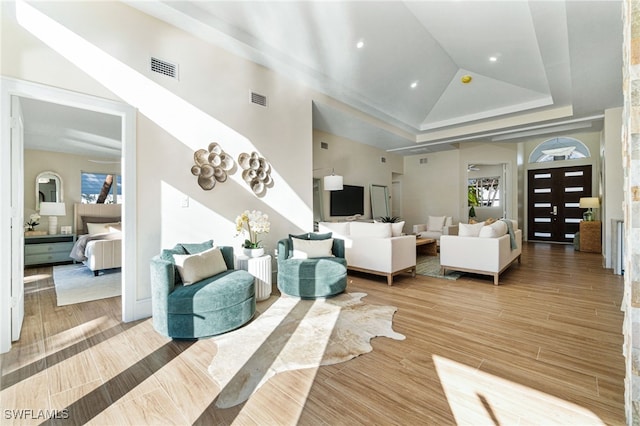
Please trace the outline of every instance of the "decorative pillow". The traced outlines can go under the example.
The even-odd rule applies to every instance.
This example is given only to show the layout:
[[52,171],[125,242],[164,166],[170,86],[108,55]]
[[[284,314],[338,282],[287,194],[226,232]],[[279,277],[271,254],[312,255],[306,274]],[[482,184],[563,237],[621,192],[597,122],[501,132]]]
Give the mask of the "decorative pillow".
[[340,236],[345,237],[350,235],[350,222],[319,222],[319,232],[332,232]]
[[392,231],[392,236],[394,237],[401,236],[402,234],[405,223],[405,221],[401,221],[401,222],[392,223],[391,225]]
[[451,226],[453,225],[453,221],[451,216],[449,216],[445,218],[445,221],[444,226]]
[[332,238],[332,232],[324,233],[317,233],[313,232],[315,233],[309,233],[309,239],[312,240],[324,240]]
[[321,240],[306,240],[295,238],[293,238],[293,254],[292,258],[297,259],[315,258],[324,257],[333,257],[332,250],[333,242],[333,238]]
[[327,239],[332,237],[332,232],[327,232],[329,233],[308,233],[297,235],[289,234],[289,239],[291,240],[294,238],[305,240],[322,240]]
[[111,231],[110,228],[115,227],[120,227],[120,223],[86,223],[88,234],[92,235],[108,233],[113,232],[118,232],[118,230],[114,231]]
[[173,248],[169,249],[162,249],[160,256],[161,259],[171,262],[175,264],[174,254],[175,255],[181,255],[188,254],[182,245],[178,244],[176,244]]
[[81,234],[88,234],[89,232],[87,226],[88,223],[114,223],[121,222],[121,216],[113,217],[108,217],[86,216],[81,216],[82,230]]
[[478,237],[481,230],[485,223],[481,222],[473,224],[468,224],[460,223],[459,225],[458,236],[465,237]]
[[392,230],[391,223],[379,223],[357,222],[352,222],[350,226],[351,237],[365,237],[386,238],[390,238],[392,235]]
[[196,254],[184,255],[174,254],[173,257],[175,260],[178,271],[184,285],[190,285],[228,270],[220,248],[214,247]]
[[488,225],[485,224],[481,229],[478,236],[482,238],[498,238],[502,236],[507,234],[508,230],[507,224],[502,221],[496,221]]
[[445,220],[445,216],[429,216],[427,224],[427,230],[430,231],[441,231],[444,225]]
[[181,244],[188,254],[196,254],[212,248],[213,248],[213,240],[209,240],[201,243],[183,243]]

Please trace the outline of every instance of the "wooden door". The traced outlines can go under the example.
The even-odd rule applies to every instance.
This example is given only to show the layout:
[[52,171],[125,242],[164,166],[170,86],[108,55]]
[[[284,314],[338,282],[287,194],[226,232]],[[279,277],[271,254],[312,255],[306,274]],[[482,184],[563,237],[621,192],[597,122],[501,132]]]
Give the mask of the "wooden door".
[[572,243],[575,233],[579,230],[579,226],[584,210],[579,208],[579,198],[592,196],[591,165],[529,170],[528,177],[528,240],[567,243]]

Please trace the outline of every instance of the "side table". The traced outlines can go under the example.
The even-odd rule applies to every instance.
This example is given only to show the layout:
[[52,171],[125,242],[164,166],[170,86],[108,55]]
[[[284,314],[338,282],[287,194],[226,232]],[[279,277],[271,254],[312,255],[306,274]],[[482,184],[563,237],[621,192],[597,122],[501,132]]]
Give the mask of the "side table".
[[601,253],[602,242],[601,241],[601,221],[581,221],[579,226],[580,232],[580,251],[586,252]]
[[256,301],[262,301],[267,299],[270,297],[272,288],[272,266],[271,261],[272,259],[270,255],[265,255],[258,257],[249,257],[245,255],[238,255],[236,258],[236,268],[248,271],[251,274],[255,277]]

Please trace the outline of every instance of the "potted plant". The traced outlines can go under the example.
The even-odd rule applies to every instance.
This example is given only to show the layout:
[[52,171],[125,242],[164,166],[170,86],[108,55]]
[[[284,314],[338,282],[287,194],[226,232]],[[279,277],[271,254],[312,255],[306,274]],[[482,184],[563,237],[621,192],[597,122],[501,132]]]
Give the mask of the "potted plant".
[[468,188],[468,201],[469,211],[468,215],[470,219],[474,218],[476,217],[475,206],[479,205],[477,193],[477,189],[475,186],[469,185]]
[[250,257],[261,257],[264,253],[264,248],[262,245],[262,241],[258,239],[259,235],[264,233],[268,233],[270,229],[270,223],[268,219],[268,215],[264,214],[260,211],[254,210],[250,211],[246,210],[236,218],[236,228],[238,235],[246,233],[248,237],[244,241],[243,246],[245,254]]
[[377,218],[378,222],[385,223],[397,223],[401,221],[401,219],[400,217],[392,216],[393,217],[387,216],[382,216],[382,217]]

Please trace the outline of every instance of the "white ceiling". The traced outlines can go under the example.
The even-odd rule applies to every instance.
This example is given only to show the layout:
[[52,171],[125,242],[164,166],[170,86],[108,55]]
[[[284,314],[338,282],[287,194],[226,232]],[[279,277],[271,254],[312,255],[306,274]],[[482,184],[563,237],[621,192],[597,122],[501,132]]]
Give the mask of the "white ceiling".
[[[602,128],[602,114],[606,108],[622,106],[622,1],[451,1],[297,1],[290,2],[268,1],[127,1],[130,5],[216,44],[304,83],[340,102],[314,102],[314,128],[406,155],[452,148],[465,141],[492,140],[518,141],[515,131],[525,129],[550,135],[558,134],[552,124],[598,130]],[[463,74],[473,77],[468,85],[461,82]],[[360,49],[355,46],[359,40],[365,44]]]

